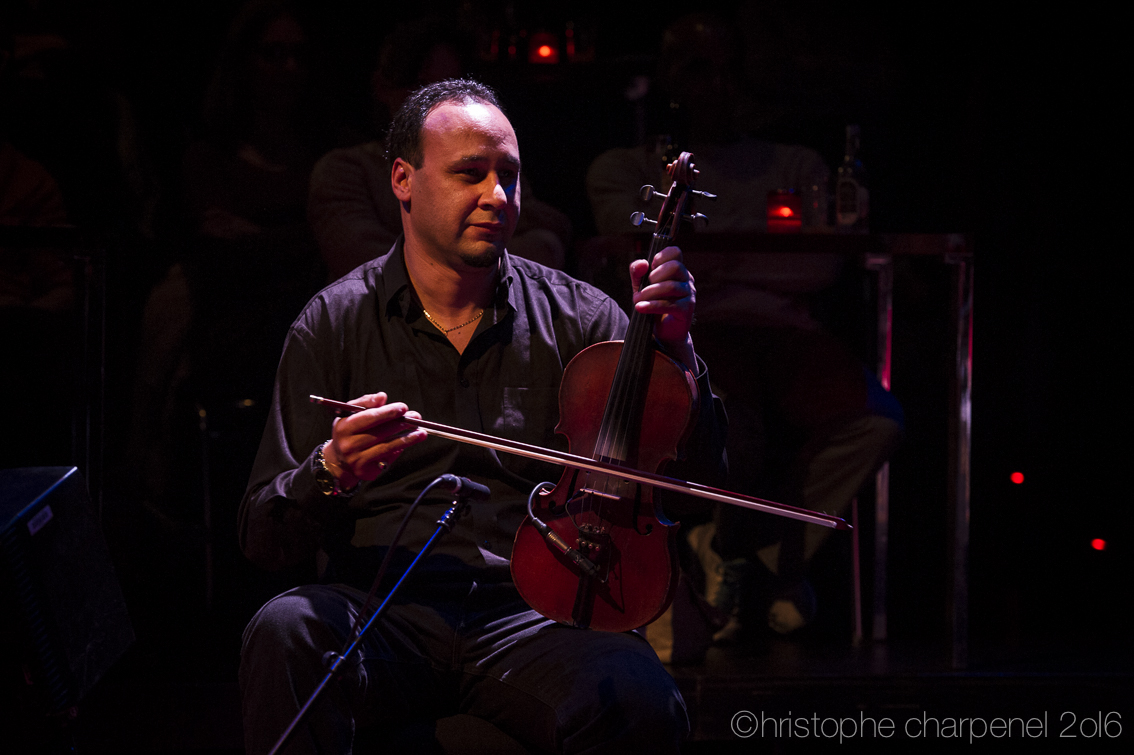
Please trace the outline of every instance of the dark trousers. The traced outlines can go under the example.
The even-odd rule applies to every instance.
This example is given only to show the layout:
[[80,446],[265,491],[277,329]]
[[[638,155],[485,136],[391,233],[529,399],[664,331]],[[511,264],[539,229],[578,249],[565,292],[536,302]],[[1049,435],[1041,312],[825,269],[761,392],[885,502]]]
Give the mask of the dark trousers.
[[[790,505],[841,516],[864,483],[888,459],[901,437],[904,420],[900,404],[838,341],[823,331],[704,325],[695,333],[696,349],[710,366],[716,388],[723,397],[729,417],[729,489],[771,498]],[[800,575],[804,566],[831,530],[724,505],[717,515],[716,547],[723,559],[754,558],[760,549],[780,542],[778,574],[788,581]]]
[[[529,609],[510,584],[426,584],[419,587],[413,601],[391,606],[347,664],[343,679],[330,683],[304,725],[298,728],[286,753],[350,753],[356,741],[377,742],[376,753],[399,730],[418,721],[462,713],[487,720],[534,752],[593,753],[676,753],[689,728],[685,707],[675,684],[647,643],[636,635],[573,629],[547,620]],[[260,610],[245,630],[240,673],[247,753],[257,755],[267,752],[325,674],[321,659],[326,650],[340,651],[365,595],[349,586],[303,586],[276,597]]]

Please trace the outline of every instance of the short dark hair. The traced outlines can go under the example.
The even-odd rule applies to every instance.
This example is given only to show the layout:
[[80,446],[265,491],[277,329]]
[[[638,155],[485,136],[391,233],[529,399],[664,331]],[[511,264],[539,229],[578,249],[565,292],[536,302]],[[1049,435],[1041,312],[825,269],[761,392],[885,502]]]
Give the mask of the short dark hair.
[[411,94],[405,101],[394,116],[386,141],[387,157],[391,165],[397,158],[401,158],[415,168],[420,168],[423,162],[422,133],[427,116],[438,105],[448,102],[464,104],[471,102],[481,102],[495,107],[503,112],[496,93],[488,86],[469,79],[449,79],[424,86]]

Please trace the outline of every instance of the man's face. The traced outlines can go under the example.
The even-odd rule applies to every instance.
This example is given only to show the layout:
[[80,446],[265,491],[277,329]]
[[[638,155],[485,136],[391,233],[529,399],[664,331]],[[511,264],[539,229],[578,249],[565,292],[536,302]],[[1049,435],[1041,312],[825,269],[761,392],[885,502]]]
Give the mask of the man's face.
[[518,142],[509,121],[496,107],[479,102],[443,103],[432,110],[426,119],[422,135],[423,159],[421,167],[414,169],[399,158],[393,169],[394,192],[403,203],[403,225],[408,251],[427,256],[435,262],[457,270],[465,266],[483,268],[495,265],[514,232],[520,211],[519,160]]

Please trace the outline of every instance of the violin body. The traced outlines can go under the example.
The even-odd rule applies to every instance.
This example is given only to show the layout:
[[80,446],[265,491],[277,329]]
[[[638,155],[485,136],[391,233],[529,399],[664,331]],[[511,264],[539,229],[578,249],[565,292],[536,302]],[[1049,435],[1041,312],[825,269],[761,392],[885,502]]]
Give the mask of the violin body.
[[[566,468],[558,485],[533,504],[533,514],[597,567],[597,576],[588,576],[534,527],[530,517],[519,527],[513,549],[513,579],[520,594],[537,612],[560,623],[609,631],[628,631],[648,624],[664,612],[672,600],[677,581],[676,534],[679,526],[666,519],[655,501],[652,487],[585,470]],[[634,406],[624,410],[633,429],[613,444],[600,438],[605,398],[611,393],[624,343],[610,342],[589,346],[567,365],[560,392],[560,422],[555,431],[567,436],[572,452],[641,470],[660,471],[668,461],[676,459],[692,428],[697,409],[696,387],[691,375],[675,361],[653,349],[636,378],[643,389]]]

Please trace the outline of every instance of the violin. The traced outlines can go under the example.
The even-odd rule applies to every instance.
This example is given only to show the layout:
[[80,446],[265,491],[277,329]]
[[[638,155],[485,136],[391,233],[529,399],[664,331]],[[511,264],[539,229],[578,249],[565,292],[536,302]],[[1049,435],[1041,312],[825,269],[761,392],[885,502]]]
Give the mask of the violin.
[[[567,467],[555,488],[540,493],[517,531],[512,558],[512,577],[519,593],[534,610],[562,624],[612,631],[625,631],[646,625],[662,614],[671,602],[677,584],[676,525],[665,517],[655,499],[653,487],[627,481],[618,476]],[[692,374],[653,346],[653,317],[633,310],[624,341],[594,344],[576,355],[566,367],[560,388],[560,421],[555,431],[566,436],[573,453],[653,473],[678,457],[697,417],[699,398]],[[674,182],[664,200],[649,249],[648,260],[674,241],[690,198],[695,174],[691,153],[684,153],[666,169]]]

